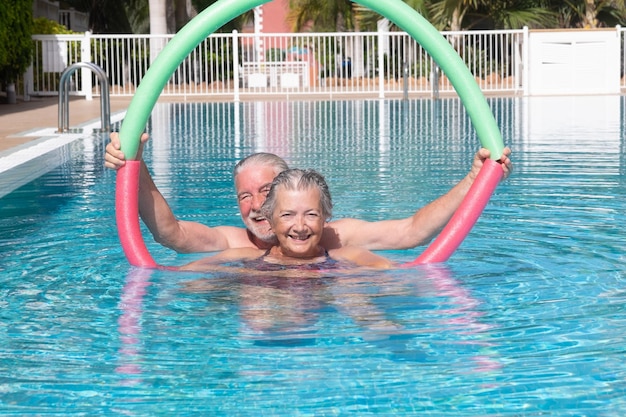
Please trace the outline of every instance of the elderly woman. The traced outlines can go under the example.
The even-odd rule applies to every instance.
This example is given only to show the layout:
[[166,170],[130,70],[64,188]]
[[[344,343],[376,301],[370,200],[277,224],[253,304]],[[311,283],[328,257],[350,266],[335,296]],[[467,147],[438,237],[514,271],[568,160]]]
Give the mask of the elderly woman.
[[276,244],[268,250],[249,248],[228,249],[216,255],[196,261],[180,268],[184,270],[199,271],[208,271],[215,270],[216,265],[238,261],[243,261],[246,268],[267,271],[291,269],[321,270],[334,269],[345,269],[354,266],[384,269],[393,268],[394,262],[361,248],[351,246],[325,250],[320,244],[325,223],[329,220],[332,214],[332,201],[328,187],[322,175],[312,170],[288,169],[275,177],[260,213],[267,219],[276,237]]

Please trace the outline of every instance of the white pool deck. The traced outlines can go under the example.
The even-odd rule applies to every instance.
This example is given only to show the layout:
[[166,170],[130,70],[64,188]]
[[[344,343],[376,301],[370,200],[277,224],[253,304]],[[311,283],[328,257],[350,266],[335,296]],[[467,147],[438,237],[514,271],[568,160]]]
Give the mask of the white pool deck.
[[[58,134],[58,97],[37,97],[27,101],[18,99],[17,104],[0,104],[0,197],[12,191],[22,185],[53,168],[55,164],[54,158],[42,158],[45,156],[73,141],[100,129],[100,101],[81,98],[74,98],[70,100],[69,118],[71,128],[80,128],[80,133],[66,134]],[[123,117],[131,99],[116,99],[110,101],[110,109],[113,121],[119,120]]]

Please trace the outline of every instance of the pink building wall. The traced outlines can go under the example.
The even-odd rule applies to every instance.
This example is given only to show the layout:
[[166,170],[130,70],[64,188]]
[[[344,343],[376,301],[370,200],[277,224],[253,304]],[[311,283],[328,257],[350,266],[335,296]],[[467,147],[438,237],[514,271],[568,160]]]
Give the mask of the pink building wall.
[[289,0],[273,0],[270,2],[266,3],[262,6],[263,14],[263,33],[290,33],[292,32],[290,27],[286,20],[289,8]]

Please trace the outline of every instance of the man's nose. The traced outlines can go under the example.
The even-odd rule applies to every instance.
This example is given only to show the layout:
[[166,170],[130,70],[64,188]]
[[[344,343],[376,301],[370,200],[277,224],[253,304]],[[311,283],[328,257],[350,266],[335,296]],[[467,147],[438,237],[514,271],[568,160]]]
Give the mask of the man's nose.
[[258,211],[263,204],[265,200],[265,196],[261,194],[254,194],[252,200],[252,207],[253,209]]

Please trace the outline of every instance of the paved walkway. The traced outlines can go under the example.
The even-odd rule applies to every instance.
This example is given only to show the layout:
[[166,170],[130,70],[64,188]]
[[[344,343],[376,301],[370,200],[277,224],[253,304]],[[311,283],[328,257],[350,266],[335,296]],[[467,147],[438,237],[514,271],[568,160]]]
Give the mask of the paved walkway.
[[[28,136],[29,131],[35,132],[42,129],[58,127],[58,97],[32,97],[30,101],[24,101],[18,98],[17,104],[0,104],[0,153],[10,150],[38,138],[34,136]],[[75,127],[84,123],[100,119],[100,101],[98,97],[88,101],[83,97],[70,98],[69,117],[70,127]],[[131,98],[112,98],[110,100],[110,110],[112,114],[119,111],[127,109]]]

